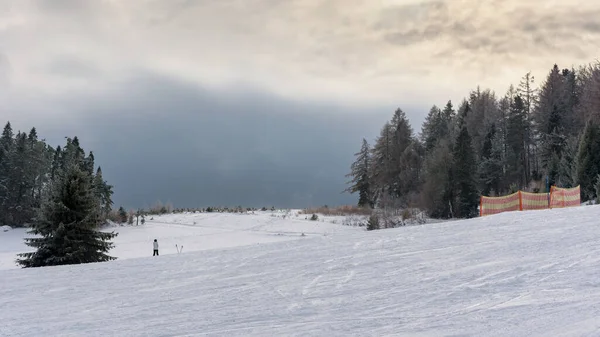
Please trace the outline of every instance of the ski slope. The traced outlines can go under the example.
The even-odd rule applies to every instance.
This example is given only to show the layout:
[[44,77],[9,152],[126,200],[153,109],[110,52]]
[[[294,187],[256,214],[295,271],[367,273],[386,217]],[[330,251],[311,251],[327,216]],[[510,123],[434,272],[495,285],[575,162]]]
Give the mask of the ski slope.
[[[29,269],[0,270],[0,336],[437,336],[599,336],[600,330],[600,206],[586,206],[567,209],[507,213],[476,219],[369,232],[343,226],[302,237],[281,235],[283,240],[209,249],[162,255],[158,257],[128,258],[106,263]],[[290,227],[319,224],[298,220],[276,220],[280,224],[235,224],[233,216],[216,215],[214,221],[224,228],[271,231],[283,230],[287,221]],[[129,234],[132,246],[144,240],[150,248],[152,235],[140,230],[139,234]],[[154,231],[177,228],[170,219],[171,227],[161,228],[156,222]],[[181,238],[175,229],[170,239]],[[226,233],[214,235],[224,241]]]
[[[307,221],[310,215],[302,214],[300,210],[278,210],[274,211],[260,211],[242,214],[228,213],[189,213],[149,216],[144,225],[114,225],[103,230],[114,231],[119,234],[113,241],[116,247],[108,254],[119,259],[137,258],[151,256],[153,252],[152,241],[158,239],[161,255],[177,254],[177,247],[183,247],[183,252],[187,252],[250,245],[299,239],[304,232],[304,236],[325,235],[347,231],[355,231],[363,229],[337,225],[342,222],[344,217],[320,216],[318,221]],[[0,231],[0,270],[19,268],[15,262],[16,254],[33,250],[25,244],[23,238],[28,236],[25,229],[19,228],[6,232]]]

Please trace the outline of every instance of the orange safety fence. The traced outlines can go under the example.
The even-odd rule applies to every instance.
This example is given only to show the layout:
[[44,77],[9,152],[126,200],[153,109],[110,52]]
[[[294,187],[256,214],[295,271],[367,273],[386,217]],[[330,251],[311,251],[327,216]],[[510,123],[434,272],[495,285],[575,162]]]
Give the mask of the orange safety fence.
[[517,192],[506,196],[494,197],[481,196],[480,201],[480,216],[496,214],[508,211],[516,211],[520,209],[520,194],[521,193]]
[[536,210],[580,206],[580,186],[572,188],[559,188],[552,185],[550,193],[534,193],[519,191],[506,196],[494,197],[480,196],[480,216],[491,215],[511,211]]
[[572,188],[559,188],[552,185],[551,190],[550,208],[558,208],[578,206],[581,204],[580,197],[580,186]]
[[521,202],[522,206],[520,210],[533,210],[548,209],[549,201],[550,196],[549,193],[532,193],[528,192],[520,191],[521,195]]

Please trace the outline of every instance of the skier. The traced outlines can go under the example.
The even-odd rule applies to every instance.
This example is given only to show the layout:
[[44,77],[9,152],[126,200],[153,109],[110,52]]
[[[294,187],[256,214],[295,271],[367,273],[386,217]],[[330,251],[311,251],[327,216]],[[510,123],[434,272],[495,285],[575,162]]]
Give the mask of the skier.
[[154,239],[153,246],[154,249],[153,256],[155,256],[159,255],[158,246],[158,244],[157,239]]

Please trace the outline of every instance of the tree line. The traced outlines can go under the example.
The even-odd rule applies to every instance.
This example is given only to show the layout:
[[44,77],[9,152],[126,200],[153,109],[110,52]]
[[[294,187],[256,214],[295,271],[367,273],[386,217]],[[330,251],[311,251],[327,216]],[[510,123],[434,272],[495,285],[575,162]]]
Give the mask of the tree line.
[[363,138],[361,148],[350,168],[347,192],[359,194],[358,206],[380,208],[420,207],[433,218],[476,217],[479,195],[496,196],[520,191],[547,192],[547,186],[570,187],[580,185],[582,201],[592,200],[600,195],[600,62],[576,67],[561,69],[555,63],[540,86],[536,88],[534,76],[530,73],[525,74],[517,86],[511,84],[503,95],[497,95],[493,90],[476,88],[456,106],[450,100],[441,108],[436,105],[431,107],[419,134],[415,134],[404,112],[397,108],[390,121],[384,124],[373,145]]
[[103,261],[114,259],[106,254],[112,247],[110,240],[117,234],[103,232],[99,230],[106,222],[112,207],[112,187],[103,179],[101,167],[95,168],[93,152],[86,153],[80,145],[78,137],[68,138],[64,147],[58,146],[54,148],[38,138],[36,129],[32,128],[28,134],[20,131],[15,134],[9,121],[4,127],[0,141],[0,224],[15,227],[25,226],[30,228],[29,233],[35,236],[25,239],[27,245],[36,248],[33,252],[20,254],[16,262],[25,267],[34,267],[64,264],[72,264]]

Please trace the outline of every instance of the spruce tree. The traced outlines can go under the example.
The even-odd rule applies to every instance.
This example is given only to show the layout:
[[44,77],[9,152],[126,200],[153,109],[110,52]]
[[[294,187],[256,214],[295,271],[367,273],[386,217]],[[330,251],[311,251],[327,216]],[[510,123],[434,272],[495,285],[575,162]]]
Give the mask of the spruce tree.
[[34,267],[101,262],[117,259],[106,254],[114,246],[110,240],[116,236],[114,232],[108,233],[97,231],[101,224],[98,204],[92,188],[89,174],[75,161],[67,164],[54,182],[49,196],[43,203],[32,225],[29,233],[41,236],[42,237],[25,238],[27,245],[36,248],[35,252],[19,254],[21,258],[16,261],[24,267]]
[[392,136],[391,159],[389,171],[390,173],[389,190],[393,198],[399,201],[406,207],[412,194],[418,192],[420,185],[420,174],[422,163],[421,157],[422,153],[422,145],[413,137],[413,130],[406,115],[401,109],[397,109],[391,121],[393,131]]
[[448,138],[439,141],[439,142],[427,156],[424,166],[424,182],[421,195],[421,200],[429,216],[436,218],[450,218],[452,215],[451,208],[451,204],[453,196],[452,167],[452,153]]
[[493,194],[498,195],[502,190],[501,184],[502,184],[504,177],[504,170],[502,156],[502,145],[499,139],[500,135],[495,125],[492,125],[485,137],[482,149],[482,157],[479,166],[479,177],[482,194],[488,196]]
[[119,209],[118,208],[119,223],[126,223],[127,221],[128,215],[125,209],[124,209],[121,205]]
[[578,165],[578,147],[580,143],[579,137],[572,136],[567,139],[566,145],[562,152],[563,152],[560,161],[556,184],[556,186],[569,188],[577,185]]
[[427,153],[431,152],[436,145],[439,139],[445,135],[440,135],[442,127],[443,122],[442,111],[438,107],[434,105],[430,110],[428,115],[426,117],[422,127],[421,137],[424,144],[425,150]]
[[513,99],[509,112],[507,126],[508,163],[509,180],[517,183],[518,189],[524,189],[528,182],[527,151],[527,133],[528,131],[526,107],[520,95],[516,95]]
[[2,135],[0,138],[0,225],[13,225],[10,221],[9,213],[10,201],[9,185],[11,181],[10,176],[12,172],[12,164],[14,148],[13,130],[10,122],[7,122],[3,130]]
[[582,201],[590,200],[597,196],[594,186],[597,175],[600,174],[600,127],[597,123],[590,120],[587,124],[579,146],[579,149],[577,159],[578,164],[577,179],[580,186],[582,197]]
[[103,178],[102,173],[101,167],[98,167],[96,173],[93,177],[93,185],[96,196],[98,198],[101,208],[101,218],[105,223],[108,215],[112,209],[113,202],[112,199],[113,192],[112,189],[113,186],[108,184]]
[[366,139],[363,138],[362,143],[361,150],[355,154],[356,158],[355,162],[351,166],[351,172],[345,176],[353,179],[347,183],[352,185],[344,191],[352,193],[359,193],[358,207],[374,207],[374,203],[372,189],[370,179],[370,164],[371,160],[370,153],[370,147]]
[[392,149],[393,145],[392,140],[393,129],[390,123],[386,122],[380,131],[380,135],[377,139],[371,151],[372,167],[370,174],[371,184],[372,182],[373,198],[376,203],[381,201],[383,196],[388,195],[391,178],[392,154]]
[[457,193],[455,212],[457,217],[470,218],[477,216],[477,207],[479,203],[479,194],[477,190],[476,177],[476,159],[472,144],[471,138],[467,129],[466,125],[462,125],[455,143],[453,155],[454,157],[454,172],[453,174]]

